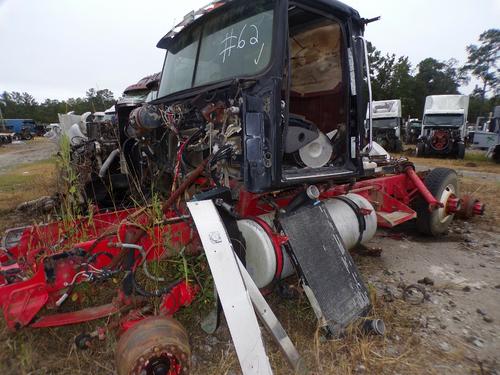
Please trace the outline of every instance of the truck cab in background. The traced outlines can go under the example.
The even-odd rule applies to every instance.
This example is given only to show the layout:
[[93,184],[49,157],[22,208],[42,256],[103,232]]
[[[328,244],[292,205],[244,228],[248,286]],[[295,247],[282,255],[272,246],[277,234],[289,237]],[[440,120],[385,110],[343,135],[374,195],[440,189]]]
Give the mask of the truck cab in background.
[[433,155],[438,156],[453,156],[462,159],[465,157],[465,142],[464,142],[466,127],[469,102],[469,96],[463,95],[435,95],[426,97],[421,134],[417,142],[416,155],[421,156]]
[[406,144],[416,144],[419,137],[421,133],[422,121],[418,119],[412,119],[410,118],[405,124],[405,135],[404,139]]
[[402,150],[401,134],[402,114],[401,101],[399,100],[393,100],[373,101],[372,104],[373,140],[375,141],[388,151],[397,152],[401,152]]
[[471,143],[471,147],[483,150],[487,150],[487,157],[497,163],[500,163],[500,106],[496,106],[492,114],[490,114],[490,119],[485,123],[483,128],[475,131]]
[[31,119],[4,119],[5,127],[8,133],[14,133],[14,139],[19,140],[31,140],[36,132],[37,123]]
[[490,117],[478,117],[478,123],[481,118],[482,122],[481,126],[476,126],[473,132],[470,132],[470,144],[472,148],[483,150],[489,150],[493,147],[500,144],[500,106],[496,106],[494,112],[490,114]]

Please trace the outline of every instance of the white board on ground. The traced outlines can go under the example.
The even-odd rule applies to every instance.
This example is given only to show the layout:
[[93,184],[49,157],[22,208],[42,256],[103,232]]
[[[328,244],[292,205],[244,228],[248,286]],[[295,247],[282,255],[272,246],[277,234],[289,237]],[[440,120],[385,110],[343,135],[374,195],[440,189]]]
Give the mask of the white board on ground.
[[242,278],[233,249],[224,225],[215,206],[211,200],[187,203],[204,248],[211,271],[214,279],[238,358],[244,375],[272,375],[272,370],[265,351],[260,329],[249,295]]

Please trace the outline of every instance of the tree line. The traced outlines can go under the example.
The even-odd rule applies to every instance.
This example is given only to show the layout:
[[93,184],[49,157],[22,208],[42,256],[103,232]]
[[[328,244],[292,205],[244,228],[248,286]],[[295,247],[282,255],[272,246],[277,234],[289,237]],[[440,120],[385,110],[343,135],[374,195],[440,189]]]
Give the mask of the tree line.
[[459,94],[460,85],[469,83],[473,77],[480,82],[475,88],[470,96],[469,115],[469,122],[475,122],[478,116],[488,116],[495,106],[500,105],[500,29],[491,29],[482,33],[479,37],[479,44],[466,46],[467,60],[463,66],[459,66],[457,60],[440,61],[430,57],[423,60],[413,67],[407,56],[397,56],[393,54],[384,54],[369,43],[368,48],[371,71],[373,96],[374,100],[401,99],[404,117],[420,118],[422,115],[426,96],[430,95],[453,94]]
[[47,99],[39,103],[33,96],[26,92],[4,92],[0,94],[0,108],[3,118],[29,118],[41,123],[54,123],[58,122],[58,113],[65,113],[72,111],[78,114],[82,114],[86,112],[95,112],[103,111],[115,104],[114,93],[107,89],[98,90],[90,87],[86,92],[86,97],[70,98],[66,100]]
[[[404,117],[420,118],[422,114],[426,95],[458,94],[460,86],[469,82],[473,76],[482,84],[476,86],[470,97],[469,121],[474,122],[478,116],[488,116],[495,106],[500,105],[500,62],[500,29],[490,29],[479,35],[479,43],[467,46],[467,61],[463,66],[459,66],[457,60],[439,61],[430,57],[423,60],[413,67],[407,56],[397,56],[393,54],[382,54],[372,43],[368,45],[371,69],[373,96],[375,100],[401,99]],[[86,93],[86,97],[63,100],[47,99],[39,104],[29,93],[3,92],[0,96],[0,109],[4,118],[31,118],[41,123],[57,122],[57,114],[72,111],[79,114],[89,111],[103,111],[115,103],[114,95],[109,89],[98,90],[91,88]]]

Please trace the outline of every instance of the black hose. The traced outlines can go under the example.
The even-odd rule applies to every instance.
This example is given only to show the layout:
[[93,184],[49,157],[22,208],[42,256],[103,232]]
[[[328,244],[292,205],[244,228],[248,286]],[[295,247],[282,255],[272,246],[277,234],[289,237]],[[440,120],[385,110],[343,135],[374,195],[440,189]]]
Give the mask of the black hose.
[[165,294],[171,291],[177,285],[182,282],[182,280],[178,280],[162,288],[155,290],[151,292],[142,287],[137,281],[135,277],[135,272],[131,272],[127,277],[129,277],[133,287],[133,291],[138,294],[145,297],[160,297]]

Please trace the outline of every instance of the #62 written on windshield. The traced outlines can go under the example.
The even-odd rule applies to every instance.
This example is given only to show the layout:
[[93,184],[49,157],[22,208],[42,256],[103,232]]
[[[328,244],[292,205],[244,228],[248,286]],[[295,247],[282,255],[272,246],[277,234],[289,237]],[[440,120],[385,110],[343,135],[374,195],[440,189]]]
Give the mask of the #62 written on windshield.
[[234,28],[231,28],[230,33],[226,33],[224,39],[220,42],[223,48],[219,55],[222,56],[222,63],[225,63],[227,59],[231,57],[231,53],[234,48],[241,49],[253,49],[256,54],[254,61],[255,65],[259,65],[265,45],[265,41],[260,43],[259,36],[259,29],[257,25],[253,24],[249,25],[245,24],[241,29],[236,37]]

